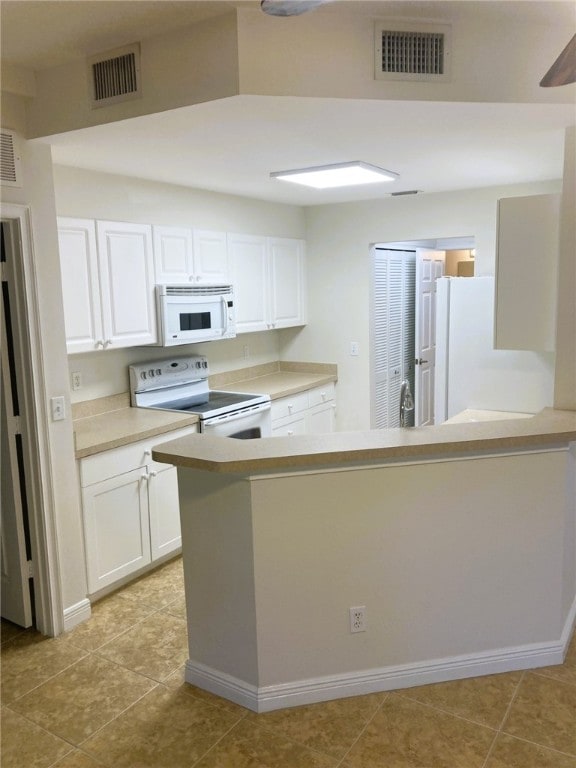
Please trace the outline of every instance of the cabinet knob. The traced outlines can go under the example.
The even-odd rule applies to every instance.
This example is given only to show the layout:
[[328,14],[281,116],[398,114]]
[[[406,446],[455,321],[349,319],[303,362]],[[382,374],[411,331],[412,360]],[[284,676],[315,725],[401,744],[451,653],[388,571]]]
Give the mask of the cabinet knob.
[[144,456],[151,456],[151,450],[145,450],[144,452]]
[[142,474],[140,479],[143,480],[148,480],[149,476],[147,473],[143,473],[145,474]]
[[287,407],[288,411],[291,412],[292,412],[293,408],[293,404],[288,404]]
[[290,436],[294,434],[293,430],[288,430],[287,433],[288,436]]
[[105,339],[103,346],[106,347],[112,344],[112,340],[111,339],[107,339],[106,341]]
[[157,475],[157,471],[152,471],[149,473],[149,477],[155,477]]
[[103,340],[100,340],[96,341],[96,347],[104,347],[104,342]]

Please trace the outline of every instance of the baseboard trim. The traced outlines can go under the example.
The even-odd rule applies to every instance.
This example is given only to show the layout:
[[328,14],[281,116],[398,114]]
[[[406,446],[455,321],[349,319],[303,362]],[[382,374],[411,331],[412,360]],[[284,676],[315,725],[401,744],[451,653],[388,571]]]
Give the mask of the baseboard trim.
[[84,599],[64,610],[64,632],[69,631],[79,624],[85,621],[91,617],[91,604],[89,598]]
[[256,712],[265,712],[287,707],[316,703],[330,700],[465,678],[548,666],[562,663],[569,643],[572,628],[576,619],[576,600],[568,614],[560,640],[556,642],[532,644],[503,649],[498,651],[458,656],[418,663],[378,668],[360,672],[322,677],[259,688],[236,678],[192,660],[187,661],[185,671],[186,681]]

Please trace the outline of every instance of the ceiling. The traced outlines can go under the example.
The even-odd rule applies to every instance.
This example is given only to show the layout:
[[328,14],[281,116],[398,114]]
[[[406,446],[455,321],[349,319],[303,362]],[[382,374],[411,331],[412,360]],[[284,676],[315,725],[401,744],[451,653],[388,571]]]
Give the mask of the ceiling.
[[[55,163],[63,164],[290,204],[307,205],[379,198],[396,191],[432,192],[561,178],[564,127],[574,123],[573,104],[498,104],[389,101],[284,97],[239,96],[49,137]],[[257,0],[186,2],[134,0],[2,1],[2,61],[38,70],[144,38],[152,30],[156,34],[242,6],[258,6]],[[272,171],[360,159],[401,174],[394,183],[338,190],[315,191],[269,178]],[[533,19],[545,21],[546,2],[501,2],[511,14],[520,4]],[[458,6],[471,6],[467,0],[458,3],[436,2],[435,9],[453,15]],[[359,12],[373,12],[375,0],[357,0],[353,8]],[[575,16],[571,3],[553,3],[568,20]],[[478,13],[490,12],[491,0],[473,0]],[[321,10],[336,14],[340,0],[335,0]],[[429,4],[408,0],[413,9]]]

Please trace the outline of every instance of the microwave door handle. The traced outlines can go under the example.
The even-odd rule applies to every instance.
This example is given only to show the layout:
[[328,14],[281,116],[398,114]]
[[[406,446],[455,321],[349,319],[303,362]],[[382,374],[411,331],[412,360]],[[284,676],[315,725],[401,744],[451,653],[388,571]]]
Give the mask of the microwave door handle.
[[223,335],[225,335],[228,331],[228,315],[227,308],[228,310],[227,300],[225,296],[221,296],[221,300],[223,305],[224,319],[224,326]]

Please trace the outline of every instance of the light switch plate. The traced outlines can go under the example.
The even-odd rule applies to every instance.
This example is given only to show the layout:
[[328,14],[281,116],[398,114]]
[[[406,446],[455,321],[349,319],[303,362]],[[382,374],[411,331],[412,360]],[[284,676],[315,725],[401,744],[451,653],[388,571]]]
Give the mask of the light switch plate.
[[57,397],[52,397],[50,401],[52,421],[64,420],[66,416],[65,411],[65,403],[64,396],[59,396]]

